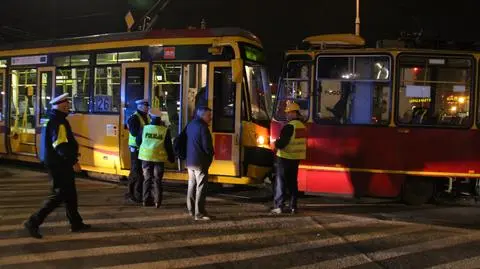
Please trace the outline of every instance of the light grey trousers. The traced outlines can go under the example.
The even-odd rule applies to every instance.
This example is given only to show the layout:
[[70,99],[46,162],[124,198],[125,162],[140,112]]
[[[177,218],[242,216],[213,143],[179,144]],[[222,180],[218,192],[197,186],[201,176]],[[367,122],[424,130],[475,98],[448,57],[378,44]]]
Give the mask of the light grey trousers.
[[206,194],[207,190],[208,178],[208,169],[202,169],[188,168],[189,182],[188,180],[187,203],[187,208],[191,215],[198,216],[207,215],[205,208]]

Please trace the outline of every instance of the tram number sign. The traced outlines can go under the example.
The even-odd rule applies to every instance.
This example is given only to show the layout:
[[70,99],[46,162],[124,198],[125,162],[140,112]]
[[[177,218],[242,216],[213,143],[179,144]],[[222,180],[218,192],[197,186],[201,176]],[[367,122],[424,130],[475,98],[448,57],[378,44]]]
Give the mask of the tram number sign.
[[112,101],[112,96],[101,95],[97,95],[96,97],[95,95],[95,111],[100,112],[109,112],[111,111]]

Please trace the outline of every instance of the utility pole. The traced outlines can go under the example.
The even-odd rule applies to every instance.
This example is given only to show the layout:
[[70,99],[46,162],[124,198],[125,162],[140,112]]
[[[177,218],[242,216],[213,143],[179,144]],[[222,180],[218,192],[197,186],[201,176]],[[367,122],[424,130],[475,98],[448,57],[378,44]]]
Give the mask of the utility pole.
[[356,11],[355,28],[355,35],[360,36],[360,0],[356,0]]

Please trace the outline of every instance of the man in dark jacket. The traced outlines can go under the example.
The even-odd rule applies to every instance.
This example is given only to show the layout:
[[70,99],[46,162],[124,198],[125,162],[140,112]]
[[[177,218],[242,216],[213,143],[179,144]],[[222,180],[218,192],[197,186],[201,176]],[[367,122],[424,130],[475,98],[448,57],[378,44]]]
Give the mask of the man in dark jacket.
[[162,182],[164,171],[164,163],[167,162],[173,163],[175,160],[175,156],[173,150],[171,137],[169,129],[165,126],[161,119],[162,112],[158,109],[153,109],[149,112],[152,119],[150,124],[145,126],[137,137],[137,144],[139,147],[139,159],[142,160],[142,165],[144,178],[143,191],[143,206],[151,206],[152,194],[153,191],[153,198],[156,208],[159,208],[162,202],[163,194]]
[[144,180],[142,168],[142,162],[138,158],[139,149],[136,140],[144,126],[150,124],[150,118],[148,114],[149,106],[148,100],[141,99],[135,102],[137,106],[137,111],[129,117],[127,122],[129,131],[129,147],[131,154],[131,163],[128,186],[128,192],[126,195],[129,200],[136,203],[141,203],[143,199],[142,197],[143,187],[143,182]]
[[205,209],[206,192],[208,181],[208,171],[213,159],[214,154],[213,145],[211,134],[209,129],[209,125],[212,119],[212,111],[207,107],[198,107],[196,114],[196,119],[189,123],[186,130],[187,140],[186,166],[188,170],[189,176],[187,198],[187,208],[192,216],[197,220],[211,220]]
[[76,172],[80,172],[81,170],[78,160],[78,144],[75,139],[68,121],[65,119],[68,115],[70,107],[68,99],[68,92],[53,99],[50,103],[53,109],[50,113],[50,117],[43,135],[44,140],[41,142],[42,152],[44,152],[43,160],[48,170],[53,185],[51,193],[44,205],[41,209],[30,217],[24,224],[30,235],[36,238],[43,238],[39,231],[39,227],[50,213],[62,203],[65,203],[67,217],[70,223],[72,232],[80,232],[78,231],[89,229],[90,225],[84,224],[82,219],[78,211],[77,194],[74,177]]

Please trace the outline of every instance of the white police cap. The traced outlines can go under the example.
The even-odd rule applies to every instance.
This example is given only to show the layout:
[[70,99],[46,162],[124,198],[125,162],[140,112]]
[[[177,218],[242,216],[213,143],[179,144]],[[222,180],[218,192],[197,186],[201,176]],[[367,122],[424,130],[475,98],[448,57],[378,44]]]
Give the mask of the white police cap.
[[148,107],[149,103],[147,99],[138,99],[140,100],[136,100],[135,103],[138,105],[147,105]]
[[155,118],[159,118],[163,115],[162,114],[161,110],[157,108],[154,108],[149,111],[150,116]]
[[61,95],[56,97],[49,102],[52,105],[57,105],[64,102],[67,102],[68,100],[69,93],[65,93]]

